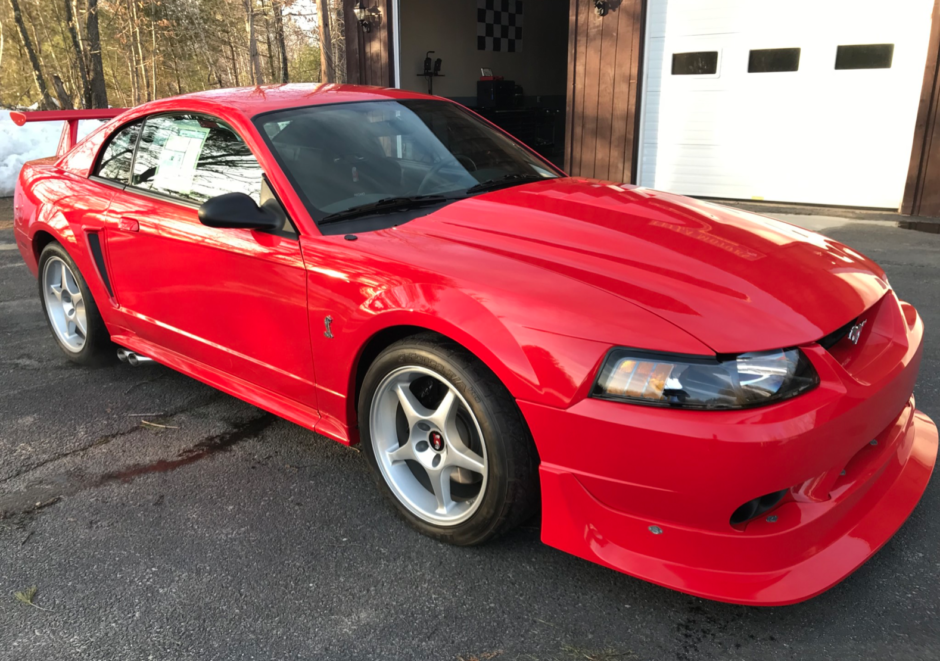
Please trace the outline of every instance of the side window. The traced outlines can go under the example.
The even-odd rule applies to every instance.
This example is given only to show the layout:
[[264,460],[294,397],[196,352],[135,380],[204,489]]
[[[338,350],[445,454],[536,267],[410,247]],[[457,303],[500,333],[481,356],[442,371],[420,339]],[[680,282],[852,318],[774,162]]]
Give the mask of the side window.
[[199,204],[210,198],[229,192],[244,192],[259,203],[262,183],[262,171],[256,160],[240,137],[226,124],[209,118],[186,115],[165,115],[148,118],[143,128],[131,183],[136,187],[176,197],[189,202]]
[[140,123],[136,123],[121,130],[112,137],[104,149],[94,174],[100,177],[125,184],[128,183],[133,155],[141,127]]

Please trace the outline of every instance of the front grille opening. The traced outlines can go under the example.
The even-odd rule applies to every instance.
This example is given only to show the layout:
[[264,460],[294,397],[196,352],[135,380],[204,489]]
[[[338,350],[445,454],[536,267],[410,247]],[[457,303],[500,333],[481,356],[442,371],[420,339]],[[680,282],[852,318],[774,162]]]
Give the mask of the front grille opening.
[[738,526],[768,511],[777,505],[787,492],[788,488],[780,491],[767,494],[749,501],[745,503],[735,510],[730,519],[731,526]]
[[817,341],[827,351],[834,346],[846,336],[855,324],[857,322],[857,318],[851,320],[843,326]]

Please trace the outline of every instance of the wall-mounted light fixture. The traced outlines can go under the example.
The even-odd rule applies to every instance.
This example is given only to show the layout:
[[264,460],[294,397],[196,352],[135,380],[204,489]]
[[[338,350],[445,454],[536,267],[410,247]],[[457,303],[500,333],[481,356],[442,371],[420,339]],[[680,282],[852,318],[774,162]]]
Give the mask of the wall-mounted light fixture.
[[601,17],[606,16],[609,10],[608,2],[604,0],[594,0],[595,11],[597,15]]
[[369,10],[363,5],[362,0],[359,0],[358,4],[354,6],[353,11],[360,25],[365,33],[369,33],[371,30],[371,24],[369,20],[370,14]]

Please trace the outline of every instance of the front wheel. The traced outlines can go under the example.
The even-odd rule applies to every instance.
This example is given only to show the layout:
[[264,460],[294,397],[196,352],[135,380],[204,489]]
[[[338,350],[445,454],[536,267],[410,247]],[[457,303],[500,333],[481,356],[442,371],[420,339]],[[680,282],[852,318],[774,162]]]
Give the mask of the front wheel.
[[475,545],[513,528],[534,513],[538,502],[537,456],[527,426],[511,395],[487,367],[457,344],[432,334],[421,334],[393,344],[378,356],[365,375],[359,406],[363,448],[376,475],[379,486],[398,511],[416,529],[436,539],[458,545]]

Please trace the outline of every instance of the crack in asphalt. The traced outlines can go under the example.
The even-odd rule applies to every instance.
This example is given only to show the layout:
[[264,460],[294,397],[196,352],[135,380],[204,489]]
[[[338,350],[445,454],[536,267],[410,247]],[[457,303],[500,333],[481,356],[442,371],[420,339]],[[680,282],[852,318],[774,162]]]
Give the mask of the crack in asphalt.
[[[105,445],[114,440],[140,430],[140,423],[132,427],[98,437],[89,444],[73,450],[55,455],[31,465],[25,467],[21,470],[7,477],[0,480],[0,486],[55,462],[81,454],[91,449]],[[194,411],[205,406],[207,402],[201,402],[196,405],[187,405],[164,413],[160,413],[158,417],[172,418],[178,415]],[[209,400],[214,401],[222,397],[222,393],[218,393]]]
[[[18,514],[28,514],[56,503],[63,497],[116,482],[128,483],[143,475],[168,472],[196,462],[211,455],[227,450],[238,443],[258,436],[279,419],[272,414],[264,412],[242,423],[235,424],[227,431],[204,438],[191,447],[181,451],[173,459],[162,459],[144,464],[135,464],[123,469],[111,471],[87,478],[68,481],[53,485],[39,485],[0,497],[0,521]],[[140,426],[132,429],[109,435],[104,443],[100,442],[46,461],[28,470],[33,470],[57,460],[78,454],[139,430]]]
[[123,394],[126,395],[134,390],[139,387],[159,381],[167,377],[171,373],[167,372],[163,372],[154,378],[138,381],[133,384],[125,390]]
[[58,454],[33,464],[6,478],[0,480],[1,485],[40,469],[50,464],[84,453],[93,448],[105,445],[116,439],[130,434],[140,429],[139,425],[132,428],[98,437],[90,444],[64,453]]
[[180,452],[175,459],[158,461],[147,464],[137,464],[122,470],[109,472],[101,475],[86,486],[93,488],[115,481],[128,482],[144,474],[171,471],[200,460],[210,455],[227,450],[236,444],[259,435],[278,420],[277,416],[265,412],[225,432],[205,438],[191,447]]

